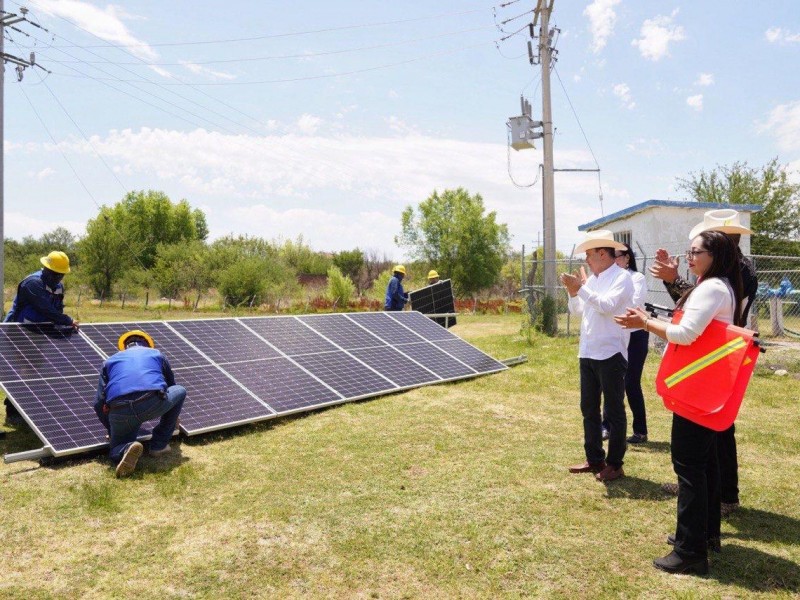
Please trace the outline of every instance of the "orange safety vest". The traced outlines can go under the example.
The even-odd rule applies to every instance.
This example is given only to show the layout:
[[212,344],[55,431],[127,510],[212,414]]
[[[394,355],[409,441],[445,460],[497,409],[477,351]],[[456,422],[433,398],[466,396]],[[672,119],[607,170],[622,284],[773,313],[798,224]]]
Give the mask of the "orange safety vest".
[[[734,423],[759,354],[759,348],[754,341],[755,332],[714,319],[691,345],[680,345],[669,343],[663,356],[656,380],[656,388],[667,409],[693,422],[716,431],[724,431]],[[672,322],[677,324],[683,315],[682,311],[675,311]]]

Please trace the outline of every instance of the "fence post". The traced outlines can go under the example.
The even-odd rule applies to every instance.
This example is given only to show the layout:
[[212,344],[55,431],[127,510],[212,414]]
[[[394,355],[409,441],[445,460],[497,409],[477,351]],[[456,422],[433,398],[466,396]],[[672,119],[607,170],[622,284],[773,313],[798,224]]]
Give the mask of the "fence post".
[[784,335],[783,310],[783,304],[782,299],[772,295],[770,298],[770,317],[772,328],[772,336],[779,337]]

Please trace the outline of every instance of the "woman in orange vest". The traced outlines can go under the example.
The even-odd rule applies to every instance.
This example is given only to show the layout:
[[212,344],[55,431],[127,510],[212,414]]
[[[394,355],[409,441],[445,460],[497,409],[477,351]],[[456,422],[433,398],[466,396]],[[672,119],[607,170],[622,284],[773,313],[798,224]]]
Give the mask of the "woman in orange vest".
[[[708,549],[720,552],[720,518],[719,469],[716,460],[716,432],[673,413],[671,440],[671,458],[679,483],[676,533],[667,540],[675,546],[671,553],[654,561],[655,568],[671,573],[689,573],[704,574],[708,572]],[[741,325],[742,282],[736,246],[725,234],[715,231],[704,231],[692,240],[691,248],[686,254],[690,271],[698,277],[698,284],[681,297],[676,306],[684,313],[679,323],[673,324],[651,318],[641,309],[629,308],[624,316],[616,317],[617,323],[627,328],[641,328],[677,345],[690,345],[701,335],[712,320]]]

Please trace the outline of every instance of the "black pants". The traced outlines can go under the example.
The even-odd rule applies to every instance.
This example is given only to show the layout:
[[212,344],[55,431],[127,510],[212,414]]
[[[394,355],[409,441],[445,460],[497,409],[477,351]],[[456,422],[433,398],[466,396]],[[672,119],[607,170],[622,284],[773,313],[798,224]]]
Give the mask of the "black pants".
[[682,558],[687,559],[706,557],[708,538],[720,536],[720,519],[719,468],[716,449],[717,433],[709,429],[674,414],[672,423],[671,448],[673,467],[678,479],[677,522],[674,551]]
[[730,428],[722,432],[717,433],[717,454],[719,463],[720,477],[720,498],[723,503],[739,503],[737,450],[735,436],[735,425],[732,425]]
[[[649,347],[649,332],[642,330],[638,330],[631,333],[628,348],[628,365],[625,377],[625,392],[633,417],[632,429],[634,433],[647,436],[648,432],[646,418],[645,402],[641,384],[641,378]],[[604,406],[602,426],[605,430],[610,430],[606,412]]]
[[[622,465],[626,449],[626,415],[624,407],[626,360],[620,352],[607,359],[600,360],[580,358],[581,409],[584,431],[584,445],[587,461],[594,463],[600,462],[606,459],[609,464],[618,467]],[[609,425],[609,442],[607,460],[602,444],[601,393]]]

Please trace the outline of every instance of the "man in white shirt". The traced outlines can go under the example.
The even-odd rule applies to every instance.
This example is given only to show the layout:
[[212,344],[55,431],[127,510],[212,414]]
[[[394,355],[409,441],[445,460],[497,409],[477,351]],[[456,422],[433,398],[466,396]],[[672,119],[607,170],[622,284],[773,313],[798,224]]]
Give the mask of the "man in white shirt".
[[[624,249],[624,245],[614,240],[612,231],[599,230],[587,233],[587,239],[575,249],[586,254],[586,261],[593,275],[586,279],[576,274],[562,274],[561,279],[569,294],[569,309],[571,314],[582,315],[579,349],[581,396],[586,462],[568,468],[571,473],[593,473],[600,482],[609,482],[624,476],[622,465],[626,449],[625,376],[627,365],[627,349],[629,333],[617,325],[612,317],[625,313],[626,308],[633,305],[634,286],[630,274],[615,264],[615,250]],[[604,399],[609,428],[609,444],[607,457],[602,445],[601,393]]]

